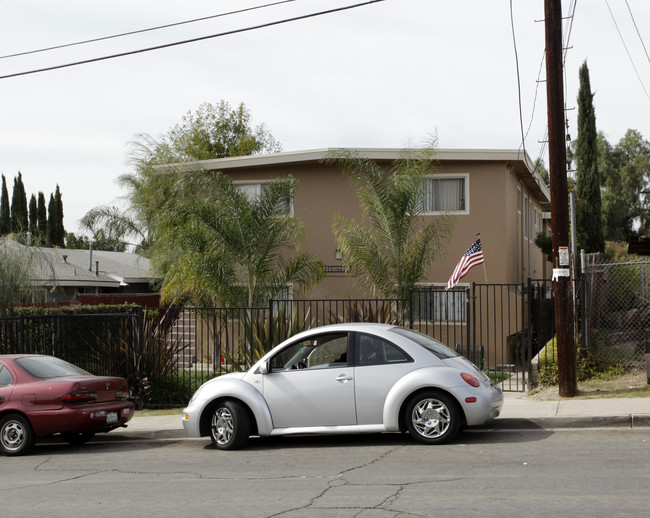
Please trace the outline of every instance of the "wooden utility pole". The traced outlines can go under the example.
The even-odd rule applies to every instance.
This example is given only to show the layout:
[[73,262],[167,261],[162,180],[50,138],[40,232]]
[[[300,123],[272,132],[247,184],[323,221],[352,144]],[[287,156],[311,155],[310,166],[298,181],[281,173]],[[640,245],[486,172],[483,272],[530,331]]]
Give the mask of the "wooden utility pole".
[[560,250],[570,250],[567,170],[565,140],[562,58],[562,27],[561,0],[545,0],[545,16],[548,133],[549,137],[549,169],[551,188],[551,206],[552,240],[554,267],[554,282],[556,338],[558,357],[559,397],[572,397],[576,395],[577,388],[576,367],[576,355],[573,328],[574,313],[572,304],[570,271],[564,254],[560,254]]

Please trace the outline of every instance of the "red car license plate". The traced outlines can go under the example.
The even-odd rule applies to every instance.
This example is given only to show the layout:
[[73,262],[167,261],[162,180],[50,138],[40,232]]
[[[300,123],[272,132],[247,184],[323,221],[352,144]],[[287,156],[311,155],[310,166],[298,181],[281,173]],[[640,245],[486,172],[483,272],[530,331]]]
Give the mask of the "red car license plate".
[[109,424],[118,422],[118,413],[116,412],[108,412],[106,418],[106,422]]

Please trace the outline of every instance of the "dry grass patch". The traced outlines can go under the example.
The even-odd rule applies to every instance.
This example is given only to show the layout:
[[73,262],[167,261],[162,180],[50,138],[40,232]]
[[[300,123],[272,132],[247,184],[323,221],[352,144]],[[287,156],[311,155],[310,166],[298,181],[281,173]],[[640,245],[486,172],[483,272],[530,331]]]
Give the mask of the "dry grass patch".
[[[645,370],[640,370],[607,379],[593,379],[581,382],[578,382],[578,389],[576,397],[570,399],[622,398],[637,398],[650,397],[650,386],[647,382],[647,374]],[[557,386],[548,386],[531,390],[527,397],[534,400],[556,400],[560,399]]]

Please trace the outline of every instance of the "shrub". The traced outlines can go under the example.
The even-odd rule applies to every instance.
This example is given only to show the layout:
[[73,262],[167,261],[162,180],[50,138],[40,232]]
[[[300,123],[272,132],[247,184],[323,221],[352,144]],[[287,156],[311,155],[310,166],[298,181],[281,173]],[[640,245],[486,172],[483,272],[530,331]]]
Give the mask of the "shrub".
[[[584,381],[596,378],[602,378],[606,379],[618,375],[622,373],[623,369],[606,361],[603,357],[592,351],[580,349],[576,357],[576,372],[578,381]],[[556,340],[554,336],[546,345],[542,353],[540,352],[538,367],[538,380],[541,385],[558,385],[558,361]]]

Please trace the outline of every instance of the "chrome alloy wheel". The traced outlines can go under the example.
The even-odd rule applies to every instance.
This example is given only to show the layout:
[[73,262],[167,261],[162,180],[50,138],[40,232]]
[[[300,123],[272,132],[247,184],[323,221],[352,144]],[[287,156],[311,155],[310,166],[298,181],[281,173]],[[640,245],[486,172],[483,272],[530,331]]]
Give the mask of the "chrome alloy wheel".
[[24,446],[26,438],[26,431],[22,423],[17,420],[10,420],[2,427],[0,439],[3,450],[10,452],[15,452],[20,450]]
[[221,406],[213,415],[211,424],[212,436],[218,445],[227,446],[232,440],[235,429],[235,425],[233,416],[229,409]]
[[433,398],[428,398],[420,401],[414,406],[411,416],[411,420],[414,430],[423,437],[429,439],[433,439],[441,437],[446,434],[451,424],[452,417],[449,408],[440,400]]

